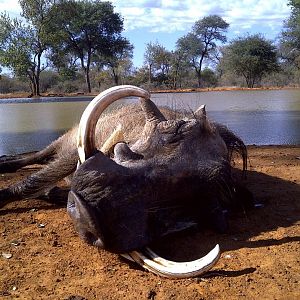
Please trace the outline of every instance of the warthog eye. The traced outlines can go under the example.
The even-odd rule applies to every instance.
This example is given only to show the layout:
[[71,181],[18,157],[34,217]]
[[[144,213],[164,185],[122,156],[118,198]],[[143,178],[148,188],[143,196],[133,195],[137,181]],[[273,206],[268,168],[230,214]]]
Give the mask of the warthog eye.
[[165,121],[158,124],[157,127],[158,132],[162,134],[177,134],[181,126],[185,124],[187,122],[183,120],[176,121],[174,120],[167,120],[169,121]]
[[177,121],[173,120],[169,120],[159,123],[157,126],[157,130],[160,135],[160,139],[163,143],[164,144],[173,144],[179,142],[182,138],[182,134],[181,130],[186,123],[186,121],[182,120]]

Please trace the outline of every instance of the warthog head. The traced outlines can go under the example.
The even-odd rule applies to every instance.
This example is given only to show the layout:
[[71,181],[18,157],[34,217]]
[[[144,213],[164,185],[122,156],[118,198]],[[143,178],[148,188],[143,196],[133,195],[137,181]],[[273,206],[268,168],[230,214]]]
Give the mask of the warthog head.
[[[236,187],[231,175],[231,154],[234,149],[242,153],[245,163],[246,157],[245,147],[242,141],[224,127],[210,122],[206,116],[205,107],[201,106],[191,117],[177,120],[167,120],[150,99],[149,94],[143,90],[129,86],[112,88],[94,99],[83,114],[79,128],[78,143],[80,160],[81,164],[74,175],[68,203],[68,211],[72,218],[76,228],[82,238],[90,243],[117,253],[128,253],[131,258],[148,269],[161,275],[172,277],[184,277],[198,275],[212,266],[219,257],[218,245],[203,259],[187,263],[178,263],[167,261],[155,255],[147,246],[152,242],[170,233],[183,230],[207,218],[221,232],[226,229],[226,219],[223,212],[225,208],[231,205],[235,198]],[[95,149],[94,132],[97,121],[104,108],[117,99],[129,95],[139,97],[146,121],[144,128],[137,141],[132,144],[121,142],[115,144],[110,154],[106,155]]]

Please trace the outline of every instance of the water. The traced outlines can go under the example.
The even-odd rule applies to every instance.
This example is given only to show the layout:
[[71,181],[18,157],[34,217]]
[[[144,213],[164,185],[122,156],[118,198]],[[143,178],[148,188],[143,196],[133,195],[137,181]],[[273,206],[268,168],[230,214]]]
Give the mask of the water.
[[[235,132],[248,144],[267,145],[300,144],[300,90],[266,90],[262,91],[235,91],[186,93],[152,94],[152,100],[157,104],[178,109],[187,109],[193,111],[202,104],[206,104],[209,118],[226,125]],[[79,97],[75,98],[43,98],[38,100],[24,99],[9,99],[0,101],[0,155],[22,153],[41,149],[74,125],[80,120],[80,116],[91,99],[90,97]]]
[[153,98],[156,102],[160,104],[177,108],[188,108],[193,111],[202,104],[206,104],[208,115],[211,119],[226,125],[241,137],[246,144],[267,145],[300,145],[300,90],[248,90],[246,91],[227,91],[215,92],[193,93],[188,94],[180,93],[176,94],[176,98],[171,94],[155,94]]

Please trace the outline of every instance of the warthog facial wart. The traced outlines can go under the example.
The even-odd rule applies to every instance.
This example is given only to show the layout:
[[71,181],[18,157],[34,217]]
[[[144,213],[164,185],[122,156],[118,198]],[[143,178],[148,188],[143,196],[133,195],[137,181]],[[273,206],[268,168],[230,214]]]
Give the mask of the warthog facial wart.
[[[97,96],[87,107],[82,116],[79,126],[72,129],[43,150],[30,155],[18,156],[0,160],[0,172],[13,172],[27,165],[39,163],[45,166],[27,178],[0,191],[0,207],[11,201],[47,195],[56,195],[56,183],[65,177],[70,183],[70,190],[68,196],[67,210],[80,237],[90,244],[120,254],[159,275],[174,278],[180,278],[197,276],[210,269],[218,260],[220,253],[218,245],[205,256],[194,261],[186,262],[176,262],[167,260],[159,256],[151,250],[150,244],[171,233],[182,231],[196,224],[202,224],[204,219],[219,232],[225,232],[227,228],[227,210],[235,206],[243,207],[253,205],[251,193],[234,179],[231,165],[233,152],[237,152],[242,158],[244,172],[247,166],[247,151],[243,141],[226,127],[208,120],[204,104],[193,112],[177,112],[167,108],[159,109],[150,99],[150,94],[145,90],[132,86],[118,86],[107,90]],[[105,114],[102,113],[112,102],[128,96],[138,97],[140,105],[127,105]]]

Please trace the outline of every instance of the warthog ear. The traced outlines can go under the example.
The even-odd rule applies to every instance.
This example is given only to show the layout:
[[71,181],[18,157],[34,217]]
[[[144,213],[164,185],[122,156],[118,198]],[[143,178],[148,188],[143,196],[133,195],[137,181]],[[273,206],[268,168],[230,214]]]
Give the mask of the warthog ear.
[[166,121],[166,119],[164,116],[157,107],[151,100],[145,100],[144,98],[140,98],[140,101],[142,109],[145,114],[146,120],[147,122],[151,122],[158,123],[162,121]]
[[206,108],[205,110],[206,105],[204,104],[205,105],[201,105],[194,113],[194,114],[197,119],[200,118],[198,119],[202,118],[206,119]]

